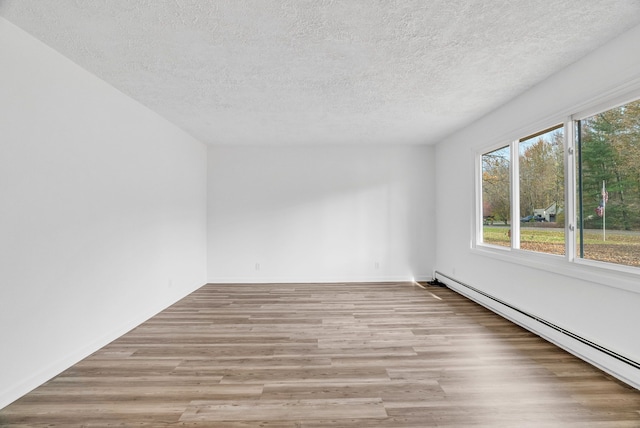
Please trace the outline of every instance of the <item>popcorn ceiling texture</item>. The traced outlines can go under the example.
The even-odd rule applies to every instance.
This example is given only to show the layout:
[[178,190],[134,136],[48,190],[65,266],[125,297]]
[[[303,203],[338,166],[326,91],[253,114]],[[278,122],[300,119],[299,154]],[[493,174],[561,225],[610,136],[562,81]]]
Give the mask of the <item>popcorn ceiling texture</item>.
[[0,0],[0,14],[100,78],[152,109],[202,141],[211,144],[337,144],[341,143],[410,144],[433,143],[485,114],[640,22],[639,0],[489,1],[451,0],[172,0]]

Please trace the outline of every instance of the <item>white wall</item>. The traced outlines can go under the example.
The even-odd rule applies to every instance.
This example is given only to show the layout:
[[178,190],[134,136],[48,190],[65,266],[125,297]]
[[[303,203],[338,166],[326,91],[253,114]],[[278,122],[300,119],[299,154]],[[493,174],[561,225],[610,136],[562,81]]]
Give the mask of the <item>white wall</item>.
[[[474,218],[474,156],[480,147],[503,142],[507,144],[514,139],[564,120],[567,114],[578,111],[604,94],[617,92],[613,89],[636,86],[640,78],[640,56],[636,54],[640,45],[640,26],[631,31],[542,83],[521,96],[441,143],[436,147],[437,183],[437,269],[444,273],[557,325],[636,361],[640,361],[640,309],[640,275],[617,275],[594,269],[585,277],[585,268],[562,262],[559,268],[539,264],[529,266],[515,263],[509,259],[489,257],[470,249]],[[630,366],[597,355],[588,357],[640,387],[640,373]],[[577,346],[564,339],[564,346]]]
[[77,66],[0,17],[0,225],[0,408],[110,341],[206,282],[206,148],[188,135]]
[[368,147],[353,146],[254,147],[231,147],[218,146],[209,148],[208,199],[208,282],[304,282],[408,280],[414,278],[430,278],[435,259],[434,246],[435,233],[433,204],[434,190],[433,147]]

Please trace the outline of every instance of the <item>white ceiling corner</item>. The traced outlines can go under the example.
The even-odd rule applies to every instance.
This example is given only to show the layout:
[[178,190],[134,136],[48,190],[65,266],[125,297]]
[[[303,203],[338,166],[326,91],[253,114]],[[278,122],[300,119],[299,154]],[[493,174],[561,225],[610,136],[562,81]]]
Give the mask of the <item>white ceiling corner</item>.
[[0,0],[0,14],[97,76],[163,116],[202,141],[211,144],[329,144],[352,143],[393,144],[431,144],[480,117],[640,22],[640,3],[636,0],[581,0],[518,2],[509,0],[485,1],[453,0],[160,0]]

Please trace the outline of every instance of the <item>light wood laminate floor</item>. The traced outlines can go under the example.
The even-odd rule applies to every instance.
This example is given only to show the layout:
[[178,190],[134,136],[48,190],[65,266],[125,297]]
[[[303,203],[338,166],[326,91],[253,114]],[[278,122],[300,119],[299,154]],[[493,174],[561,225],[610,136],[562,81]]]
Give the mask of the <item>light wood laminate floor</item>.
[[73,426],[190,427],[322,427],[640,427],[640,392],[447,289],[418,287],[405,283],[365,284],[337,284],[207,285],[0,411],[0,425],[15,427]]

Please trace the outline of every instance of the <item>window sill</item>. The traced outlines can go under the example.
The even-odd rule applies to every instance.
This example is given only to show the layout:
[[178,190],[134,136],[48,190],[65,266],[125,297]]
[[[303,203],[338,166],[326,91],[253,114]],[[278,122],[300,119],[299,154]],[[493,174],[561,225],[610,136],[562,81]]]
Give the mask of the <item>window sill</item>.
[[564,256],[554,255],[482,244],[478,244],[470,249],[472,253],[500,260],[506,262],[513,263],[536,269],[602,285],[637,293],[640,293],[640,268],[582,259],[571,262]]

